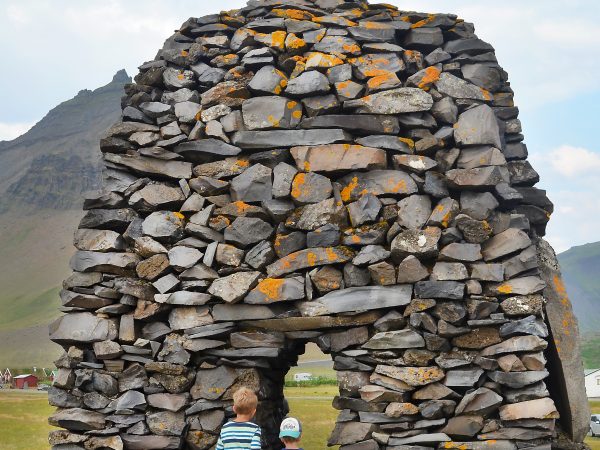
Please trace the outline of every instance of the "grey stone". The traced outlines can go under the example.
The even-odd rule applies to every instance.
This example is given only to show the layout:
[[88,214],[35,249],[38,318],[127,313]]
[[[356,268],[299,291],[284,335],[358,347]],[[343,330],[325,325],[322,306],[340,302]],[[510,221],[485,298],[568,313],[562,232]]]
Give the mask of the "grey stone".
[[499,184],[508,182],[510,176],[506,168],[495,166],[469,169],[452,169],[446,173],[446,177],[450,186],[457,189],[475,189],[492,188]]
[[536,276],[528,276],[526,277],[514,278],[503,283],[490,284],[486,286],[486,293],[493,295],[505,295],[509,294],[528,295],[537,293],[543,290],[546,285],[546,283]]
[[388,331],[375,334],[371,339],[362,346],[364,348],[377,350],[378,349],[382,350],[389,349],[397,349],[420,348],[425,346],[425,343],[421,335],[411,330],[400,330],[396,331]]
[[452,98],[453,97],[444,97],[440,100],[435,102],[432,108],[431,112],[436,119],[442,122],[447,123],[452,125],[457,122],[458,116],[458,108]]
[[434,298],[447,299],[460,300],[463,298],[465,285],[463,283],[455,281],[420,281],[415,284],[415,296],[422,298]]
[[437,262],[434,267],[431,274],[431,280],[442,281],[459,281],[467,279],[469,276],[468,272],[465,266],[461,263],[457,263]]
[[[365,114],[359,115],[351,115],[329,114],[304,119],[301,124],[301,128],[334,128],[339,127],[357,133],[374,133],[392,135],[397,135],[400,131],[400,126],[397,117],[386,115],[369,115]],[[354,157],[358,156],[356,150],[349,153]],[[378,163],[382,165],[378,154]],[[385,166],[385,159],[382,164]]]
[[521,388],[545,379],[550,374],[545,370],[540,371],[514,372],[508,372],[508,373],[497,371],[487,372],[488,377],[494,381],[512,388]]
[[444,247],[440,252],[440,258],[444,260],[467,262],[474,262],[480,260],[482,257],[481,252],[481,248],[479,244],[471,244],[451,243]]
[[275,302],[299,300],[305,298],[304,284],[304,280],[301,276],[281,279],[267,278],[259,282],[257,286],[249,292],[244,299],[244,303],[255,304],[269,304]]
[[124,434],[120,434],[121,438],[128,449],[137,450],[177,450],[181,444],[181,438],[173,436],[142,435]]
[[311,203],[318,203],[330,197],[333,191],[332,183],[327,177],[313,172],[309,172],[307,173],[298,173],[294,178],[291,188],[291,196],[294,201],[300,205],[305,205]]
[[169,262],[171,266],[178,270],[182,271],[191,267],[198,263],[202,257],[203,253],[196,249],[182,246],[178,246],[172,248],[168,253]]
[[52,425],[74,431],[83,431],[100,430],[104,428],[106,422],[105,417],[103,414],[79,408],[70,408],[68,409],[59,409],[49,417],[48,422]]
[[235,156],[241,152],[240,148],[222,141],[221,139],[207,138],[194,141],[185,142],[180,144],[175,147],[174,151],[187,159],[197,163],[204,163],[220,157]]
[[118,330],[116,321],[113,319],[100,318],[89,312],[79,312],[77,313],[71,313],[61,317],[52,322],[49,327],[50,339],[59,344],[75,344],[79,342],[89,343],[113,340],[117,339]]
[[227,242],[231,242],[246,247],[250,245],[261,241],[270,237],[273,231],[272,225],[258,218],[244,217],[237,217],[225,230],[224,237]]
[[337,201],[333,198],[329,198],[318,203],[308,205],[298,209],[286,220],[285,225],[291,228],[307,231],[314,231],[328,224],[343,227],[348,225],[347,211],[343,204]]
[[272,170],[260,164],[255,164],[236,177],[231,182],[231,194],[232,200],[237,201],[251,202],[262,201],[271,199],[273,186],[271,180]]
[[[386,156],[384,150],[356,145],[332,144],[330,145],[293,147],[290,151],[299,170],[321,172],[330,172],[342,170],[377,169],[386,169]],[[335,124],[327,124],[330,126],[335,126]]]
[[330,88],[329,81],[326,76],[317,71],[308,71],[288,81],[287,86],[285,89],[285,93],[292,96],[308,96],[325,94],[329,92]]
[[461,212],[476,220],[485,220],[490,216],[499,205],[499,204],[495,197],[489,192],[480,193],[472,192],[463,192],[460,199],[461,207]]
[[256,73],[248,85],[248,88],[252,91],[261,94],[270,94],[279,95],[287,85],[288,79],[284,73],[272,66],[262,66]]
[[277,96],[267,96],[248,99],[242,105],[242,111],[245,128],[251,130],[281,128],[295,128],[300,122],[302,115],[302,106],[297,102],[286,98]]
[[352,203],[347,206],[350,220],[352,226],[356,227],[368,222],[375,222],[379,214],[382,204],[376,196],[369,194],[362,196],[358,201]]
[[527,316],[526,318],[509,322],[501,326],[500,331],[500,335],[503,337],[511,336],[519,334],[523,334],[537,336],[543,338],[548,337],[548,328],[543,321],[535,316]]
[[502,143],[500,139],[498,122],[492,109],[486,105],[480,105],[480,106],[470,109],[460,115],[454,133],[456,143],[460,146],[479,145],[491,145],[497,148],[502,148]]
[[226,303],[235,303],[241,300],[257,282],[261,274],[260,272],[238,272],[226,277],[220,278],[214,281],[213,282],[208,290],[209,293],[224,300]]
[[436,227],[428,227],[423,230],[407,230],[397,235],[391,243],[391,252],[393,260],[400,261],[408,256],[414,256],[421,259],[425,259],[435,257],[438,253],[438,242],[441,236],[441,230]]
[[486,261],[492,261],[526,248],[531,245],[531,241],[528,235],[521,230],[511,228],[496,235],[484,243],[482,247],[482,255]]
[[178,161],[171,161],[135,155],[120,155],[109,153],[104,153],[104,159],[109,162],[127,167],[138,173],[145,175],[155,175],[162,176],[174,179],[189,179],[192,175],[192,164],[188,162]]
[[481,377],[484,373],[483,369],[476,368],[471,369],[466,369],[450,370],[446,372],[446,376],[444,380],[444,384],[449,387],[472,387],[476,385]]
[[193,306],[189,307],[178,307],[172,309],[169,315],[169,325],[172,330],[181,330],[213,323],[213,318],[212,318],[208,307],[200,306]]
[[384,260],[389,257],[390,253],[384,247],[377,245],[367,245],[361,249],[357,255],[353,259],[352,263],[357,266],[362,266],[376,263]]
[[439,368],[434,366],[428,367],[399,367],[384,365],[377,365],[375,372],[379,374],[399,380],[413,387],[424,386],[442,380],[445,376],[444,371]]
[[400,88],[379,92],[360,99],[346,101],[344,104],[345,108],[355,109],[358,114],[397,114],[424,111],[430,110],[433,105],[433,100],[431,95],[418,88],[410,88]]
[[179,214],[167,211],[159,211],[151,214],[145,219],[142,225],[142,230],[144,234],[160,241],[173,242],[182,238],[183,234],[183,221],[180,213]]
[[[552,372],[552,380],[559,379],[562,392],[559,398],[553,397],[557,402],[559,412],[563,418],[561,422],[568,423],[569,434],[575,442],[581,442],[587,432],[587,418],[589,410],[585,401],[586,397],[581,369],[581,355],[577,320],[573,320],[572,306],[565,291],[557,260],[554,252],[546,241],[540,239],[536,244],[542,277],[546,284],[543,294],[547,301],[545,311],[547,323],[556,345],[547,352]],[[570,318],[566,324],[565,318]]]
[[440,74],[439,80],[435,82],[436,89],[441,93],[455,99],[470,99],[483,101],[490,100],[491,96],[488,92],[477,86],[471,83],[446,72]]
[[414,255],[410,255],[403,260],[398,267],[398,274],[397,281],[399,284],[406,283],[412,283],[423,280],[429,276],[429,272]]
[[425,225],[431,214],[431,201],[428,195],[411,195],[398,202],[398,223],[403,227],[414,230],[419,230]]
[[376,286],[372,286],[349,288],[331,292],[311,303],[311,316],[318,316],[333,313],[378,309],[392,307],[404,306],[409,303],[412,289],[410,285],[398,285],[392,287]]

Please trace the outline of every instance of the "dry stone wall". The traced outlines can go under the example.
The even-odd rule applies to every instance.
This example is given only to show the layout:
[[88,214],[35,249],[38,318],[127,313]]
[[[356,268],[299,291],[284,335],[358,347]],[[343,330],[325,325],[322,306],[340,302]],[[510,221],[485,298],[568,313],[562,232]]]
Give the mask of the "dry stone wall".
[[[123,118],[100,141],[105,163],[103,191],[85,201],[85,214],[75,235],[76,252],[61,296],[64,315],[50,326],[51,339],[66,349],[48,399],[57,409],[49,422],[64,429],[50,433],[52,449],[208,449],[214,446],[221,425],[232,415],[232,393],[243,384],[255,389],[260,399],[257,421],[263,428],[264,449],[277,449],[277,426],[287,412],[282,378],[311,341],[333,357],[341,391],[332,404],[341,411],[328,443],[346,450],[487,449],[548,448],[558,433],[556,426],[568,372],[555,351],[548,353],[549,332],[544,299],[557,293],[540,272],[537,247],[553,209],[543,190],[534,187],[540,178],[529,163],[512,91],[490,45],[475,37],[473,25],[452,15],[406,12],[389,5],[337,0],[253,0],[243,9],[187,20],[151,62],[145,63],[122,99]],[[555,396],[546,361],[550,354],[559,370]],[[564,428],[576,442],[578,435],[577,414]],[[572,371],[581,365],[575,345],[569,363]],[[562,309],[552,310],[556,321],[569,307],[561,296]],[[573,320],[568,331],[577,336]]]

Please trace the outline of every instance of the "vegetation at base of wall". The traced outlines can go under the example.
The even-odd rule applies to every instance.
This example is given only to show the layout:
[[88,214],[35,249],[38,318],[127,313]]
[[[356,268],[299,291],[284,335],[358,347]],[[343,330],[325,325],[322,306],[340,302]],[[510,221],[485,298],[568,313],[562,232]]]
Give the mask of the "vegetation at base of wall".
[[335,378],[331,378],[327,377],[318,376],[312,378],[309,380],[296,381],[292,380],[285,380],[285,387],[305,387],[326,385],[330,385],[337,386],[337,381]]

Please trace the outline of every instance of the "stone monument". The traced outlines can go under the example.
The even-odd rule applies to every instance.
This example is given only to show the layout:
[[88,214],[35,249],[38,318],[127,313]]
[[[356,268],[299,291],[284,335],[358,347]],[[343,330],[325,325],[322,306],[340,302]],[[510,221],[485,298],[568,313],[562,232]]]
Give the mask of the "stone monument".
[[536,185],[539,177],[529,162],[513,93],[491,45],[477,38],[473,25],[453,15],[406,12],[389,5],[340,0],[251,0],[245,8],[187,20],[151,61],[144,64],[122,98],[122,118],[100,142],[105,163],[103,191],[84,201],[85,214],[73,240],[77,249],[61,297],[64,315],[50,326],[50,337],[66,349],[48,399],[57,409],[49,423],[62,428],[49,436],[52,449],[211,449],[222,425],[232,414],[232,393],[243,384],[257,391],[260,403],[256,421],[263,427],[264,449],[279,449],[276,431],[287,410],[283,392],[284,376],[310,341],[332,356],[341,392],[332,403],[340,412],[328,443],[344,450],[404,450],[433,448],[471,450],[563,447],[580,445],[588,428],[588,414],[576,325],[552,249],[541,239],[554,206]]

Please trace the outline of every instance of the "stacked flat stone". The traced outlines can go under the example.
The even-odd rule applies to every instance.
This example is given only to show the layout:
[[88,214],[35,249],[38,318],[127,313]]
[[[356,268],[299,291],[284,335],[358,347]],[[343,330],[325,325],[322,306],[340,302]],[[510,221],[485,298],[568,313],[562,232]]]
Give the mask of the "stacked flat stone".
[[278,449],[277,428],[287,411],[282,378],[310,341],[332,355],[340,389],[333,406],[341,411],[328,443],[346,450],[482,449],[550,448],[558,412],[548,390],[545,351],[549,342],[536,246],[553,209],[543,190],[534,187],[539,177],[528,161],[512,90],[491,46],[476,37],[473,26],[453,15],[406,12],[389,5],[337,0],[251,0],[246,8],[187,20],[151,62],[145,63],[122,99],[123,117],[100,142],[105,163],[103,192],[85,200],[85,214],[76,233],[72,270],[61,294],[64,315],[51,325],[51,339],[65,348],[48,400],[58,408],[49,422],[65,429],[50,433],[52,449],[208,449],[214,447],[221,426],[232,414],[232,393],[242,385],[256,390],[260,400],[257,421],[263,428],[264,449]]

